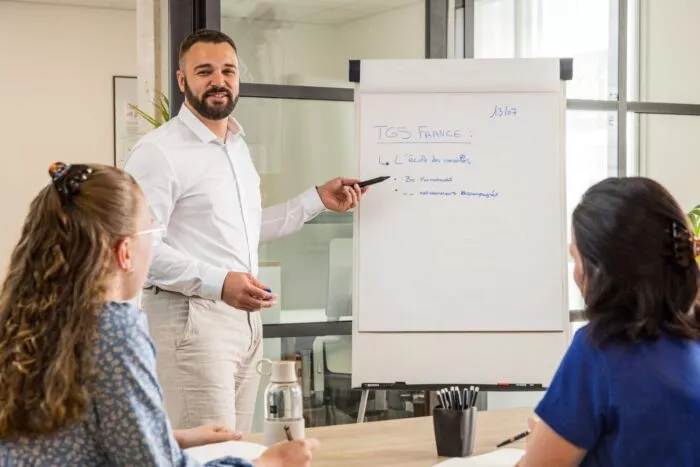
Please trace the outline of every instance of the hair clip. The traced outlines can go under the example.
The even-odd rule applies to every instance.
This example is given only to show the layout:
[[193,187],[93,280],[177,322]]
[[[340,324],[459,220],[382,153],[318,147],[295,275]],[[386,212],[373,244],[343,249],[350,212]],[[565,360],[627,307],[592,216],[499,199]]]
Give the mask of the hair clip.
[[677,222],[673,220],[672,227],[673,254],[675,262],[681,267],[684,268],[688,268],[695,258],[695,244],[694,240],[687,229]]
[[94,172],[90,166],[82,164],[72,165],[61,162],[55,162],[49,168],[49,175],[51,176],[53,184],[60,196],[63,206],[67,205],[72,201],[72,197],[80,192],[80,184],[88,179],[88,176]]
[[49,174],[53,181],[61,177],[70,166],[65,164],[61,162],[56,162],[51,164],[49,168]]

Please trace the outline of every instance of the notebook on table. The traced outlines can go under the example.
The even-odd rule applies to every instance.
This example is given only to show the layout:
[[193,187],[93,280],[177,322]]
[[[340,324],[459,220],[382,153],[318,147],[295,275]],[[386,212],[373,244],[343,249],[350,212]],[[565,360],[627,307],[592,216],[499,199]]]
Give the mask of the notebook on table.
[[195,447],[186,449],[185,452],[201,463],[205,463],[210,461],[228,456],[238,457],[249,461],[258,458],[267,448],[263,445],[255,443],[243,441],[229,441],[218,443]]

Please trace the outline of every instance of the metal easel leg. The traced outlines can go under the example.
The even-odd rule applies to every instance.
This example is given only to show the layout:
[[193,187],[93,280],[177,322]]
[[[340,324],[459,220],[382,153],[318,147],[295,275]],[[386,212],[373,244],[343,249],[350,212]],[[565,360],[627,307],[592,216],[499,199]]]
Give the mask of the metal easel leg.
[[364,422],[367,405],[369,395],[369,391],[368,389],[364,389],[362,393],[358,414],[357,423],[362,423]]

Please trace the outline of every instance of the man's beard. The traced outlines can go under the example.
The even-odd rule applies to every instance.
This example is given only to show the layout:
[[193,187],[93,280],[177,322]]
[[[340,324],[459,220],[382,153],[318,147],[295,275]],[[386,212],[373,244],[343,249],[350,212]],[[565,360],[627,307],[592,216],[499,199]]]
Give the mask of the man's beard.
[[[238,101],[238,95],[234,98],[230,90],[223,86],[213,86],[206,90],[200,98],[194,95],[186,80],[185,81],[185,96],[187,101],[190,105],[195,110],[203,117],[209,120],[219,120],[228,118],[234,109]],[[212,106],[207,103],[207,97],[219,93],[224,93],[228,99],[224,105],[218,105]]]

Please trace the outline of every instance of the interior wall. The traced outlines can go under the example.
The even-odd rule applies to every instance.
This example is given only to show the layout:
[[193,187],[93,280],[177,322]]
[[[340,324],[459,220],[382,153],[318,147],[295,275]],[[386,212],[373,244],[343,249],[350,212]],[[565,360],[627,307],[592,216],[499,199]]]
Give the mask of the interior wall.
[[0,1],[0,100],[5,108],[0,114],[0,155],[5,163],[12,162],[0,172],[0,199],[4,200],[2,206],[4,225],[0,233],[0,267],[4,270],[16,242],[30,202],[42,186],[49,182],[47,171],[53,161],[113,163],[113,132],[112,75],[136,75],[136,11],[127,11]]

